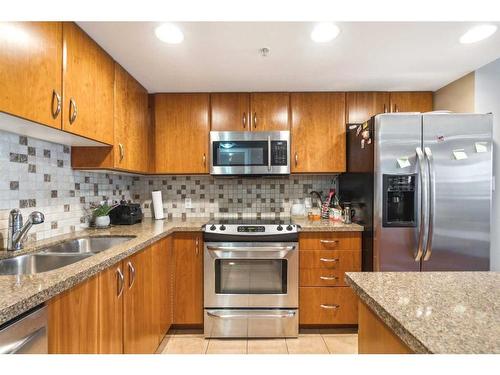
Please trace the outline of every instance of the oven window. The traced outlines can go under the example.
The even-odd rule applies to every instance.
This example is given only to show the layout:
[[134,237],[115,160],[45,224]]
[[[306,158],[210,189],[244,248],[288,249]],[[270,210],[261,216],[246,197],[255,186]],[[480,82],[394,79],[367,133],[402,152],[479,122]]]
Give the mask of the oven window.
[[265,141],[220,141],[213,143],[213,158],[214,156],[213,165],[216,166],[265,166],[268,162],[268,143]]
[[217,259],[215,262],[215,288],[217,294],[287,294],[287,259]]

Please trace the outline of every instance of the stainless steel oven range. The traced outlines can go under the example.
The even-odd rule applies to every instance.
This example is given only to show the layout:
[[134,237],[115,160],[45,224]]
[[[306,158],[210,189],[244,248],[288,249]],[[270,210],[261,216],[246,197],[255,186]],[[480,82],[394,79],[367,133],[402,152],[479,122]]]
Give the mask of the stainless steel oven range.
[[204,337],[296,337],[298,333],[298,227],[288,222],[273,222],[252,220],[252,222],[225,221],[207,224],[204,229]]

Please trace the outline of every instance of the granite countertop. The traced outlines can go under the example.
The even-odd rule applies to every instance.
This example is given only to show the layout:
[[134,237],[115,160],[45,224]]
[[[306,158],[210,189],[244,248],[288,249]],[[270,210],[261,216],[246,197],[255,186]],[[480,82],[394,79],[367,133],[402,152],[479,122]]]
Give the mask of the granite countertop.
[[[195,218],[184,220],[154,220],[146,218],[142,223],[128,226],[114,226],[108,229],[88,229],[35,242],[26,246],[23,250],[14,252],[0,251],[0,259],[36,252],[48,246],[77,237],[110,235],[115,236],[135,236],[135,238],[112,247],[95,255],[72,264],[52,271],[31,275],[24,275],[0,276],[0,325],[5,322],[30,309],[48,300],[58,294],[85,280],[137,252],[154,242],[176,231],[201,231],[203,225],[211,220],[207,218]],[[358,231],[364,228],[355,224],[347,225],[325,221],[311,222],[307,220],[293,220],[294,223],[301,225],[301,231]]]
[[360,225],[353,223],[349,224],[345,224],[341,222],[335,222],[331,220],[325,219],[313,221],[309,220],[306,218],[301,218],[293,217],[291,221],[295,224],[300,225],[302,232],[316,232],[325,231],[325,232],[332,231],[363,231],[364,227]]
[[357,294],[408,347],[417,353],[463,354],[500,353],[500,272],[389,272],[355,273],[349,272],[345,277],[347,284],[351,286]]

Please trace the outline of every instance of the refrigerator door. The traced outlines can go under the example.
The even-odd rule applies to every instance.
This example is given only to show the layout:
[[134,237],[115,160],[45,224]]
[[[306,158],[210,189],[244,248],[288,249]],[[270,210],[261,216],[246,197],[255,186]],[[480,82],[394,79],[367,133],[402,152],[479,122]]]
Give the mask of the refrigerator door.
[[492,114],[428,114],[423,116],[423,143],[429,170],[430,201],[429,238],[427,249],[422,262],[422,271],[444,271],[489,270],[490,234],[490,217],[492,193]]
[[[374,215],[373,222],[374,234],[373,249],[374,255],[373,259],[375,271],[419,271],[422,251],[418,251],[419,237],[422,242],[420,227],[422,220],[421,200],[422,187],[427,185],[425,177],[420,174],[420,166],[416,150],[421,150],[422,134],[422,117],[418,114],[400,113],[402,114],[382,114],[375,117],[374,156]],[[423,162],[423,152],[419,153]]]

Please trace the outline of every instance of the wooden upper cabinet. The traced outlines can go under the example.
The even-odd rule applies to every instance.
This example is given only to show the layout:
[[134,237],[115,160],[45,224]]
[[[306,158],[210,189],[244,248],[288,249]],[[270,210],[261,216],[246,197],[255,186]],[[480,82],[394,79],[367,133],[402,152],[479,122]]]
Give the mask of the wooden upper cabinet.
[[358,124],[363,123],[373,116],[382,113],[390,112],[390,94],[387,92],[348,92],[346,95],[347,105],[346,122],[350,124]]
[[433,99],[432,92],[390,92],[390,102],[391,112],[427,112],[433,110]]
[[113,131],[113,97],[114,75],[114,63],[111,57],[74,23],[64,22],[63,27],[63,107],[62,111],[63,121],[62,126],[63,130],[95,140],[112,145],[114,136]]
[[317,173],[344,172],[346,167],[345,110],[345,93],[331,92],[323,92],[321,93],[291,93],[291,100],[292,123],[291,130],[291,173]]
[[289,130],[290,128],[289,112],[290,106],[290,93],[252,93],[250,96],[250,122],[252,131],[274,131]]
[[203,324],[203,241],[201,233],[180,232],[174,234],[173,243],[174,256],[173,315],[173,323],[181,325],[199,325]]
[[250,121],[250,95],[247,93],[210,93],[211,109],[211,130],[218,131],[242,131],[251,130],[249,125]]
[[155,123],[155,157],[156,173],[189,174],[197,174],[208,173],[208,149],[210,125],[209,120],[209,94],[156,94],[154,103]]
[[61,129],[62,79],[61,75],[62,59],[62,24],[58,22],[0,22],[0,81],[2,86],[0,92],[0,111],[9,113],[36,122],[56,128]]
[[147,90],[140,85],[129,73],[122,68],[119,64],[115,63],[114,126],[115,141],[114,152],[115,168],[141,172],[147,171],[149,167],[149,156],[147,150],[153,145],[150,141],[149,126],[148,103],[148,95]]
[[106,354],[118,354],[123,353],[123,303],[125,290],[124,269],[122,262],[118,263],[98,274],[99,290],[99,300],[98,304],[99,308],[99,353]]

